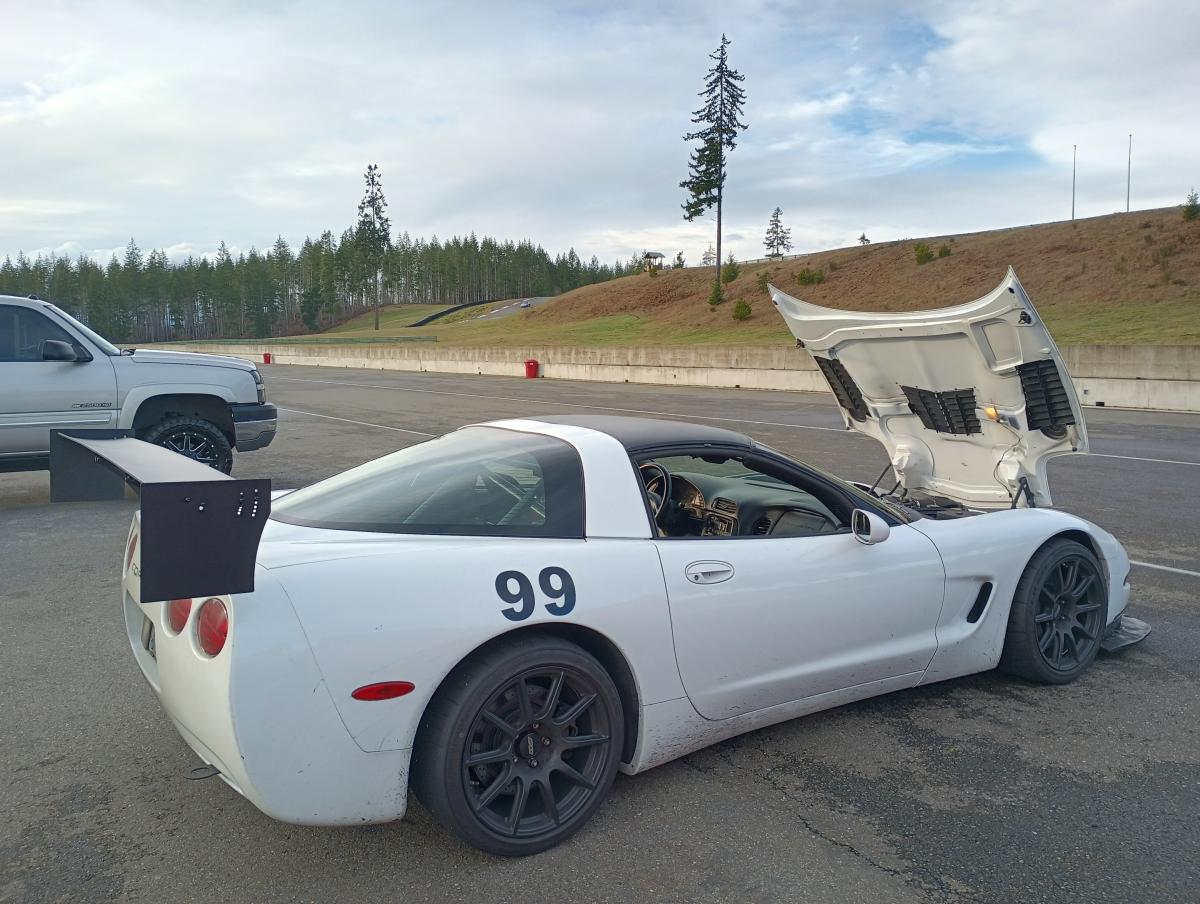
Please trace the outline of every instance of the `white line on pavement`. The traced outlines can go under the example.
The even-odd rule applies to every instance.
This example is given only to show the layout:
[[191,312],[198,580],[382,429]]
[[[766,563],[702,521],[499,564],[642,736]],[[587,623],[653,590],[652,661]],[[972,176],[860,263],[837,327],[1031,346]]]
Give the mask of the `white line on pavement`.
[[426,437],[433,437],[435,434],[380,424],[326,415],[302,410],[277,406],[277,410],[314,417],[350,423],[363,426],[374,427]]
[[1194,466],[1200,467],[1200,462],[1177,460],[1171,460],[1120,455],[1105,453],[1093,453],[1087,453],[1094,457],[1110,458],[1144,462]]
[[[506,397],[440,390],[421,389],[408,387],[335,380],[321,380],[276,377],[272,379],[288,382],[293,382],[351,386],[397,391],[464,397],[500,401],[509,401],[630,414],[652,415],[718,422],[836,432],[857,436],[866,435],[840,428],[780,422],[771,422],[629,408],[612,407],[517,397]],[[1089,454],[1094,457],[1200,467],[1200,462],[1138,457],[1094,452]]]
[[461,397],[498,401],[509,401],[630,414],[637,414],[731,423],[837,432],[859,435],[841,428],[807,425],[783,422],[771,422],[660,411],[563,402],[532,398],[494,396],[470,393],[440,390],[420,389],[407,387],[332,380],[313,380],[279,377],[272,377],[272,381],[325,384]]
[[1134,560],[1130,560],[1130,564],[1137,566],[1195,577],[1200,577],[1200,571],[1196,571]]
[[[373,427],[427,437],[432,437],[434,434],[386,425],[332,416],[280,406],[277,410],[314,417],[350,423],[362,426]],[[1200,571],[1195,571],[1169,566],[1134,560],[1130,560],[1130,564],[1137,566],[1195,577],[1200,577]],[[779,426],[801,426],[803,425],[781,424]],[[297,382],[325,382],[323,381],[293,381]],[[607,410],[631,410],[629,409],[603,409]],[[447,393],[455,395],[467,395],[459,393]],[[832,429],[830,428],[810,428],[814,429]]]

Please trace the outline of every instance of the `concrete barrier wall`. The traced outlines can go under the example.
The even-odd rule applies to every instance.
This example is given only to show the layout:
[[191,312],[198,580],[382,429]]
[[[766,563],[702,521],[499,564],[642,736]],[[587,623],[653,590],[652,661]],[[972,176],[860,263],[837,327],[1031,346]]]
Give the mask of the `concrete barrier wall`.
[[[274,363],[389,370],[511,376],[521,376],[525,359],[538,359],[542,376],[548,378],[708,387],[827,392],[828,387],[805,351],[786,344],[740,347],[535,347],[515,348],[448,346],[435,343],[372,345],[344,345],[320,342],[300,344],[263,342],[259,344],[237,343],[174,343],[154,347],[236,356],[262,363],[264,353],[271,353]],[[1062,350],[1084,405],[1200,412],[1200,346],[1081,346],[1067,346]]]

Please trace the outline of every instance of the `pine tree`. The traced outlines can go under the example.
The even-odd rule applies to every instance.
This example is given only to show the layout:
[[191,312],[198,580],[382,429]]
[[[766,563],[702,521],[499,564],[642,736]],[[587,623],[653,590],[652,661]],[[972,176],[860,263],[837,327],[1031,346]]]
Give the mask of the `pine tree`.
[[710,243],[708,249],[703,254],[701,260],[702,265],[707,266],[713,265],[717,259],[715,250],[714,249],[712,243]]
[[728,66],[727,47],[731,43],[723,33],[718,49],[709,55],[715,64],[706,74],[704,90],[698,95],[705,99],[703,105],[693,113],[692,122],[703,127],[685,135],[683,140],[700,142],[689,157],[689,177],[679,184],[689,195],[682,206],[685,220],[690,221],[716,206],[716,247],[715,251],[716,277],[719,283],[721,257],[723,190],[726,177],[726,154],[735,148],[737,135],[748,127],[740,118],[746,95],[740,85],[745,77]]
[[783,226],[781,216],[781,208],[776,207],[770,218],[764,241],[764,245],[770,257],[780,257],[793,248],[790,238],[790,230]]
[[374,329],[379,330],[383,261],[391,245],[390,222],[386,214],[387,203],[383,193],[379,168],[376,164],[370,164],[365,174],[365,194],[358,207],[358,221],[355,233],[355,240],[361,255],[361,262],[368,278],[373,282],[374,296]]
[[858,240],[859,244],[864,246],[870,244],[870,240],[864,232],[860,236]]
[[1183,209],[1183,219],[1190,221],[1200,218],[1200,197],[1194,187],[1187,196]]

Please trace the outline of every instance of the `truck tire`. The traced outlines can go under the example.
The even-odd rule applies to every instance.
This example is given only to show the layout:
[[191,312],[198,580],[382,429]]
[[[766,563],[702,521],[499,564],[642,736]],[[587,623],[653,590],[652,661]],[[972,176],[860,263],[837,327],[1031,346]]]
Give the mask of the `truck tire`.
[[223,432],[214,424],[201,418],[190,416],[176,416],[167,418],[147,429],[141,437],[144,441],[162,446],[227,474],[231,473],[233,460],[232,446]]

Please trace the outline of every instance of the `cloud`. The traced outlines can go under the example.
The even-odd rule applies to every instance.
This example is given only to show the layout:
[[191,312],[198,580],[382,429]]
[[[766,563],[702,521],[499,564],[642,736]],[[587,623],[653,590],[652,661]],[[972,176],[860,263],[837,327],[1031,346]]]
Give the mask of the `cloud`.
[[727,244],[739,258],[758,257],[769,211],[781,205],[799,251],[851,242],[864,229],[876,240],[1056,219],[1069,215],[1071,146],[1079,144],[1078,212],[1083,216],[1122,209],[1127,134],[1134,133],[1133,206],[1175,205],[1200,177],[1200,61],[1190,45],[1200,28],[1200,7],[1157,0],[1142,3],[922,2],[707,3],[510,5],[460,2],[451,17],[438,5],[348,3],[335,17],[324,4],[144,4],[118,1],[110,4],[32,4],[6,21],[6,49],[0,60],[0,254],[65,249],[103,258],[135,236],[142,248],[164,248],[173,259],[211,252],[221,239],[238,248],[267,247],[279,233],[292,243],[352,224],[367,162],[380,163],[394,227],[428,237],[475,231],[614,260],[651,247],[697,260],[711,239],[712,221],[683,222],[679,206],[688,150],[682,140],[708,58],[723,28],[733,37],[732,61],[746,76],[748,130],[731,156],[726,211]]

